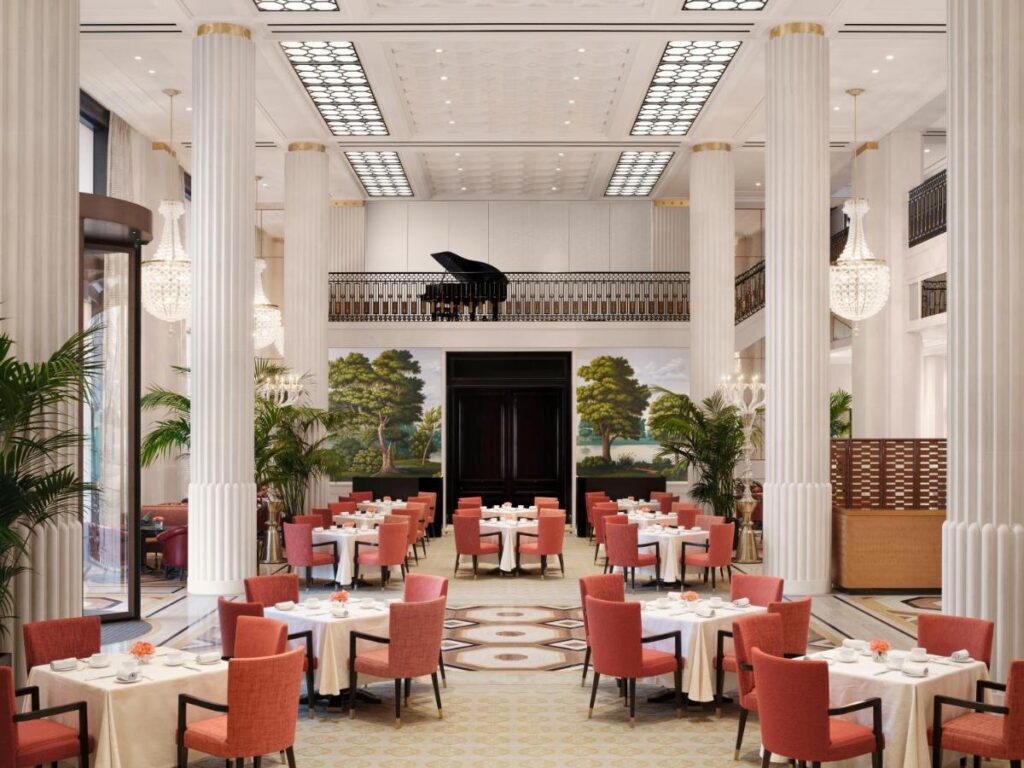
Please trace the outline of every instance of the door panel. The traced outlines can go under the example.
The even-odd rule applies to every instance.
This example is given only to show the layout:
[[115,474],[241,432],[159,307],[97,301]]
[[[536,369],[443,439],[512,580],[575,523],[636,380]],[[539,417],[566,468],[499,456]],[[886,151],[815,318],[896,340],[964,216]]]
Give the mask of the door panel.
[[512,418],[512,464],[510,468],[511,480],[517,486],[524,483],[550,485],[559,483],[561,479],[559,456],[560,440],[561,394],[558,390],[540,389],[536,390],[514,390],[509,393]]
[[503,480],[505,460],[504,451],[505,441],[505,393],[499,389],[477,389],[460,392],[456,400],[456,413],[459,450],[457,468],[458,475],[463,481],[494,484]]

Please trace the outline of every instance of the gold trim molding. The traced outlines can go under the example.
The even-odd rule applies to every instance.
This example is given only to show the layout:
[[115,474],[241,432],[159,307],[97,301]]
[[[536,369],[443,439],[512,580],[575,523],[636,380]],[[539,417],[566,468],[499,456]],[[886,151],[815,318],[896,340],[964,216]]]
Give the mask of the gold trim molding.
[[786,35],[800,33],[821,36],[825,36],[825,29],[821,24],[808,22],[790,22],[773,27],[770,31],[769,38],[774,39]]
[[684,208],[688,208],[691,202],[687,199],[656,199],[654,202],[654,207]]
[[306,151],[325,152],[326,148],[325,145],[317,142],[293,142],[288,145],[288,151]]
[[212,22],[200,24],[196,33],[197,37],[216,34],[235,36],[251,40],[251,31],[247,28],[243,26],[226,22]]
[[335,208],[359,208],[364,207],[364,201],[359,199],[330,199],[330,207]]
[[692,146],[691,151],[692,153],[696,153],[706,151],[731,151],[731,144],[724,142],[705,142]]
[[868,141],[860,145],[856,150],[856,156],[860,156],[864,152],[870,150],[879,150],[879,141]]
[[168,153],[172,157],[176,157],[176,152],[171,146],[164,142],[152,142],[151,149],[155,151],[163,151]]

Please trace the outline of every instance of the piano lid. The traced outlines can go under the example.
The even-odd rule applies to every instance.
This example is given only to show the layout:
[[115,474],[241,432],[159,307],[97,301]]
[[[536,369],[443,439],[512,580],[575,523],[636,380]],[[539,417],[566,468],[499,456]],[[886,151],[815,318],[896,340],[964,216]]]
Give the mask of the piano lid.
[[468,259],[450,251],[445,251],[430,254],[432,258],[436,261],[457,280],[464,283],[492,280],[499,280],[504,283],[507,279],[503,273],[495,267],[487,263]]

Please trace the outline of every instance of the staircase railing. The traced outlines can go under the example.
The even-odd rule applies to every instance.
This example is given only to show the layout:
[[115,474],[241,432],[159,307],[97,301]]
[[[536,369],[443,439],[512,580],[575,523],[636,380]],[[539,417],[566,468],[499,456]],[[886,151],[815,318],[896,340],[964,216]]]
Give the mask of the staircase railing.
[[909,246],[913,247],[945,232],[947,228],[947,174],[944,170],[909,191],[908,219],[909,231]]
[[753,315],[765,306],[765,276],[764,261],[761,261],[737,276],[735,280],[735,322],[738,324]]

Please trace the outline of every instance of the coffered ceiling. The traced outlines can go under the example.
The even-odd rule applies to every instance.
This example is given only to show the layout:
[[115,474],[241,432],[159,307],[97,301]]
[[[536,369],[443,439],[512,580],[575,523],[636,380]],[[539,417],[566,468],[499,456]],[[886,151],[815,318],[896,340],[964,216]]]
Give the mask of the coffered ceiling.
[[[686,196],[690,144],[710,140],[731,141],[736,151],[738,201],[756,206],[763,194],[763,144],[764,48],[771,26],[796,19],[824,23],[831,41],[833,176],[840,183],[853,130],[848,87],[867,88],[860,102],[860,138],[876,138],[936,107],[945,88],[945,1],[937,0],[769,0],[762,10],[683,10],[683,0],[336,0],[337,11],[325,0],[82,0],[81,80],[85,90],[152,139],[167,140],[167,101],[160,91],[171,86],[183,90],[176,113],[175,139],[191,140],[191,48],[195,27],[205,20],[231,21],[251,28],[257,51],[257,167],[264,180],[260,200],[277,203],[283,195],[283,155],[289,141],[318,140],[332,148],[332,192],[338,197],[367,197],[344,153],[376,150],[397,152],[416,199],[602,199],[622,153],[647,150],[674,153],[650,197]],[[323,114],[349,116],[328,126],[281,43],[342,42],[351,43],[388,133],[340,130],[339,123],[363,125],[350,105],[346,91]],[[714,85],[685,135],[659,130],[635,136],[634,126],[655,74],[680,76],[688,61],[678,56],[665,71],[663,55],[695,51],[722,54],[721,41],[740,43],[734,55],[709,83]],[[647,110],[660,127],[685,125],[670,110]],[[943,113],[922,127],[941,134]],[[257,7],[296,8],[263,12]],[[690,45],[666,49],[674,41]]]

